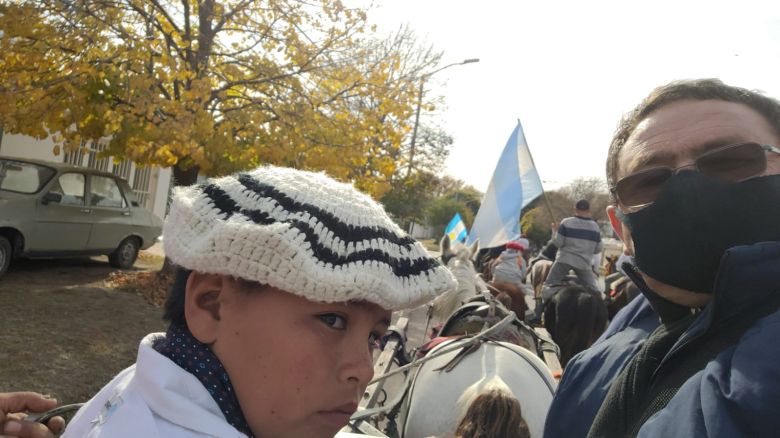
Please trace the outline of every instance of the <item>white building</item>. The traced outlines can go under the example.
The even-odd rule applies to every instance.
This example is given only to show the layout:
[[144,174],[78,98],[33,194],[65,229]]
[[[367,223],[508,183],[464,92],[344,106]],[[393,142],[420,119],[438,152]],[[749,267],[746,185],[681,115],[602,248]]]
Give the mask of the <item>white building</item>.
[[24,159],[34,159],[60,163],[66,163],[111,172],[128,181],[141,205],[149,209],[161,218],[165,217],[172,173],[172,168],[143,167],[127,160],[115,163],[112,158],[99,159],[97,154],[107,147],[107,139],[89,143],[87,152],[82,150],[56,155],[54,153],[55,143],[49,138],[38,140],[28,136],[4,134],[0,130],[0,156]]

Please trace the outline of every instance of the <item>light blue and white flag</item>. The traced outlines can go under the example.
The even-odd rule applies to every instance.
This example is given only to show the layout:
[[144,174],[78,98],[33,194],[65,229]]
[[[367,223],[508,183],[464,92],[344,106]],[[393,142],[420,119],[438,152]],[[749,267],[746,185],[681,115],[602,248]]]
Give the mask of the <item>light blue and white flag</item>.
[[519,221],[522,209],[544,192],[542,185],[527,144],[520,121],[518,120],[517,126],[512,133],[500,157],[487,191],[484,197],[468,238],[469,244],[480,238],[480,247],[492,247],[500,245],[520,234],[520,228]]
[[463,243],[468,236],[468,232],[466,227],[459,213],[456,213],[449,223],[445,229],[445,233],[449,238],[451,242],[459,242]]

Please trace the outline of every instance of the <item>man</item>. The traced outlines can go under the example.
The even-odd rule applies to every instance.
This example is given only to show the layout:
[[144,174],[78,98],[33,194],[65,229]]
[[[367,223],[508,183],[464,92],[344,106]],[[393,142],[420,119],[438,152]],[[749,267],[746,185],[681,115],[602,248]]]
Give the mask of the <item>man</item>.
[[[593,437],[734,437],[775,436],[780,428],[780,350],[777,345],[780,326],[780,192],[780,104],[774,99],[712,79],[671,83],[657,89],[623,120],[611,144],[606,171],[614,198],[607,214],[635,263],[622,266],[660,317],[661,323],[645,340],[626,332],[631,324],[598,343],[573,361],[579,368],[556,398],[544,436],[561,436],[553,422],[576,403],[570,398],[579,391],[590,393],[576,397],[586,402],[577,413],[592,415],[594,405],[603,399],[587,435]],[[581,428],[571,431],[565,436],[584,436]],[[640,347],[625,349],[626,342],[641,343]],[[635,301],[622,312],[638,307],[643,301]]]
[[560,223],[551,242],[553,246],[557,248],[557,255],[542,289],[542,304],[535,307],[535,321],[539,321],[543,312],[544,304],[550,300],[570,271],[574,271],[577,277],[583,285],[595,291],[600,291],[592,267],[593,255],[602,252],[602,246],[600,230],[598,224],[592,219],[589,202],[583,199],[576,202],[574,209],[574,216],[566,218]]
[[582,284],[594,290],[599,290],[593,271],[591,267],[594,254],[602,252],[602,246],[600,230],[598,224],[592,219],[589,202],[583,199],[576,202],[574,209],[574,216],[565,218],[558,227],[553,241],[558,250],[556,258],[545,284],[547,288],[561,283],[570,271],[574,271]]

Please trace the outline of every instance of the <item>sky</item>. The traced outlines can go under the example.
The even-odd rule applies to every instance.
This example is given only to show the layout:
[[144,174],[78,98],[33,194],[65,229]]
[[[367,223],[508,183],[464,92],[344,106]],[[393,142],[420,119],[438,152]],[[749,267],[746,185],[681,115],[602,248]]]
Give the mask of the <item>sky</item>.
[[499,156],[519,118],[522,123],[527,140],[545,189],[555,189],[578,177],[604,177],[607,148],[620,117],[641,101],[655,87],[676,79],[716,77],[729,84],[759,90],[780,98],[780,1],[660,0],[646,1],[435,0],[355,0],[351,3],[374,4],[368,19],[377,26],[378,37],[408,23],[422,41],[444,52],[442,65],[478,57],[481,62],[453,67],[436,74],[426,85],[426,95],[443,96],[446,104],[425,117],[434,118],[455,140],[444,173],[460,179],[485,192]]

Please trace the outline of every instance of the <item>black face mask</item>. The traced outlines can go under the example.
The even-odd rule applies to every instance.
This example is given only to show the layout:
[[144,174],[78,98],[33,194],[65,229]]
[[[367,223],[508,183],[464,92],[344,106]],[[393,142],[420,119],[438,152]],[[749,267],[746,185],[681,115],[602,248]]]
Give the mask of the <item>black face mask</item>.
[[635,213],[625,214],[618,210],[617,215],[630,230],[634,243],[636,264],[645,274],[664,283],[697,292],[712,293],[720,261],[726,250],[732,247],[767,241],[780,241],[780,175],[758,177],[738,183],[726,183],[694,171],[682,171],[668,180],[657,200],[651,205]]

